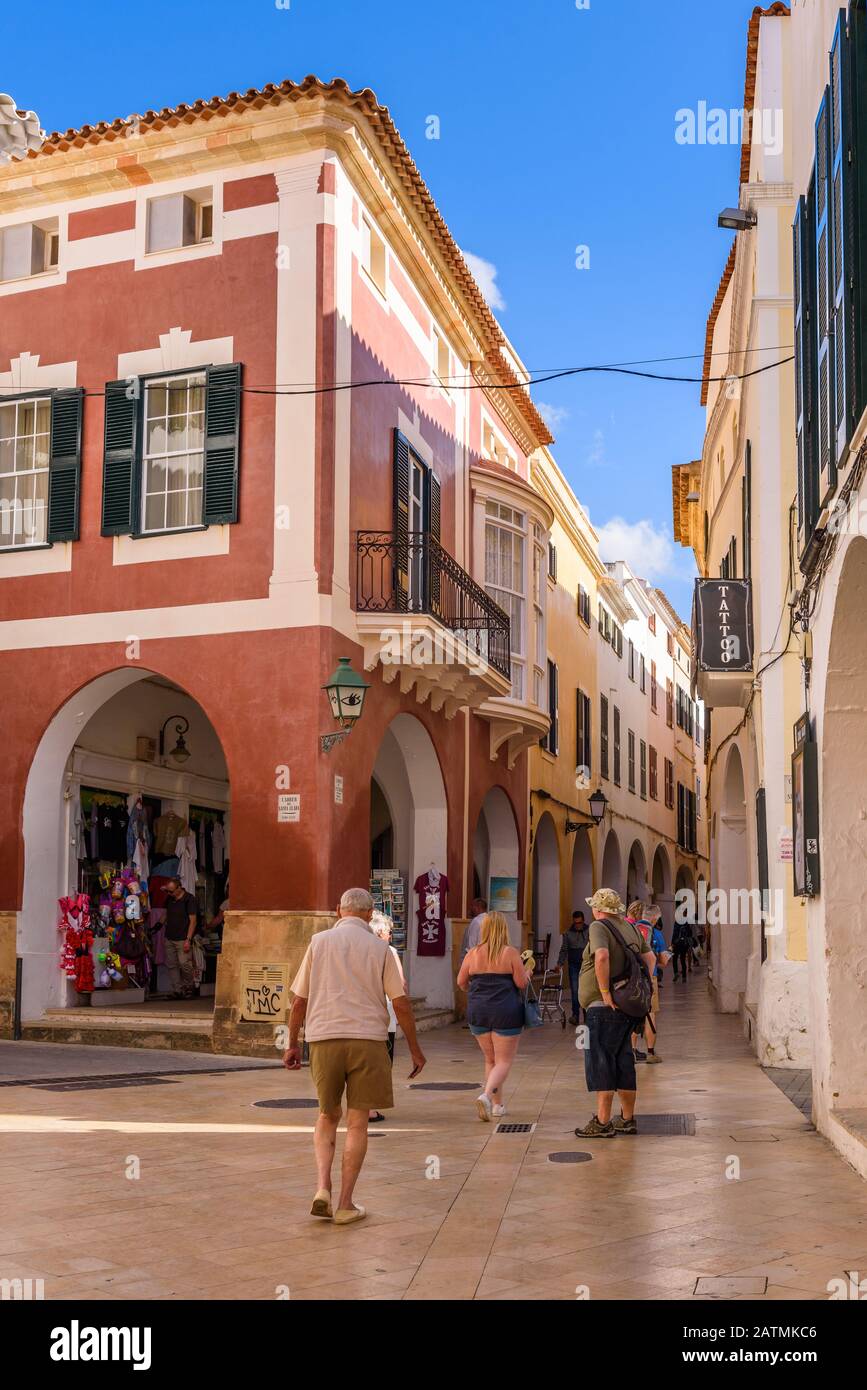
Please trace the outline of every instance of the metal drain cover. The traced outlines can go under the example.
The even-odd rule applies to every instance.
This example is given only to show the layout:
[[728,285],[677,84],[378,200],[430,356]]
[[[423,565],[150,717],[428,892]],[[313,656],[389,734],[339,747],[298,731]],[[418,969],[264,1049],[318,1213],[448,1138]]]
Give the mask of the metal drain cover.
[[319,1108],[317,1099],[301,1098],[282,1098],[265,1100],[252,1103],[255,1108],[284,1109]]
[[133,1087],[158,1086],[174,1083],[167,1078],[159,1077],[144,1077],[133,1075],[127,1077],[105,1080],[62,1082],[38,1085],[38,1090],[53,1092],[92,1091]]
[[695,1114],[687,1113],[653,1114],[643,1114],[639,1113],[636,1117],[639,1136],[695,1136]]
[[496,1126],[495,1133],[500,1134],[519,1134],[532,1133],[535,1129],[535,1123],[500,1123]]
[[410,1086],[408,1089],[428,1091],[454,1092],[459,1091],[477,1091],[481,1088],[474,1083],[446,1082],[429,1082],[427,1083],[416,1083]]
[[592,1160],[592,1154],[578,1151],[561,1151],[557,1152],[549,1153],[548,1158],[549,1162],[561,1164],[574,1164],[586,1162]]

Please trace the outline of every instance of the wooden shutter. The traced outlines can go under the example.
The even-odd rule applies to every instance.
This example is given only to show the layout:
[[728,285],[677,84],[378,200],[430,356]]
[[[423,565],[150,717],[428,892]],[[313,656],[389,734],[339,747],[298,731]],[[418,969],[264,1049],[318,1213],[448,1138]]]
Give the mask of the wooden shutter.
[[[425,469],[427,492],[426,520],[428,533],[439,544],[441,536],[441,490],[439,481],[433,474],[432,469]],[[427,566],[428,586],[433,611],[438,612],[440,607],[441,587],[441,572],[439,558],[435,551],[435,547],[428,547]]]
[[817,440],[819,479],[819,507],[824,506],[836,483],[836,447],[834,443],[834,360],[830,336],[833,328],[832,247],[830,160],[830,89],[826,88],[815,125],[816,163],[816,217],[815,232],[816,254],[817,308],[816,341],[818,398],[817,405]]
[[613,778],[615,785],[621,786],[621,717],[619,708],[614,706],[613,713]]
[[205,525],[235,523],[238,519],[239,448],[241,384],[241,363],[208,367],[206,374],[205,445],[203,520]]
[[139,529],[136,515],[139,492],[139,479],[141,448],[141,391],[139,381],[121,380],[105,384],[105,405],[102,517],[101,535],[131,534]]
[[817,517],[818,469],[816,408],[818,399],[816,315],[816,264],[813,250],[815,243],[815,175],[812,175],[807,196],[800,198],[793,227],[796,419],[797,467],[798,475],[798,524],[799,554],[803,553],[813,533]]
[[640,744],[640,762],[639,766],[640,780],[639,784],[640,796],[645,800],[647,796],[647,745],[645,741],[641,739]]
[[409,478],[410,466],[408,442],[398,429],[394,430],[393,471],[393,517],[394,551],[393,578],[395,609],[403,612],[408,610],[409,582]]
[[751,442],[747,439],[745,448],[744,465],[744,473],[742,485],[742,536],[743,558],[743,578],[751,578],[751,523],[752,474],[751,453]]
[[[758,886],[762,895],[762,908],[764,909],[769,888],[769,863],[767,825],[766,794],[765,787],[757,789],[755,801],[756,813],[756,834],[758,869]],[[761,924],[761,959],[763,963],[767,958],[767,947],[765,917],[763,909]]]
[[53,392],[51,401],[49,483],[47,538],[49,542],[78,540],[79,533],[82,410],[84,393],[82,387]]
[[600,695],[600,768],[601,776],[606,779],[609,777],[609,702],[607,697]]
[[834,383],[831,455],[832,463],[836,469],[843,468],[855,422],[854,322],[852,303],[850,262],[854,254],[854,201],[851,183],[852,174],[851,155],[853,140],[853,103],[850,49],[845,10],[840,10],[830,56],[831,79],[830,160],[829,182],[831,233],[831,300],[830,305],[831,335],[834,357]]

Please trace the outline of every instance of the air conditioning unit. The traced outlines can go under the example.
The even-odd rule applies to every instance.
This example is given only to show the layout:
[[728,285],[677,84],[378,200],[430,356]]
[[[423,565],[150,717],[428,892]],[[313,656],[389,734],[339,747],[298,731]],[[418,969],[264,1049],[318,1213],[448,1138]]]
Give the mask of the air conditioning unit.
[[154,763],[156,758],[156,740],[150,736],[139,735],[136,741],[136,760],[143,762]]

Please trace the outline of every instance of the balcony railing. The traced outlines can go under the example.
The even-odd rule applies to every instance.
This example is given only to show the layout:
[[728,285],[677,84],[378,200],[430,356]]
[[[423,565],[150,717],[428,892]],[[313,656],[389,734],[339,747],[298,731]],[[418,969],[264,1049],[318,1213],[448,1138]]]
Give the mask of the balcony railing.
[[359,531],[357,537],[356,609],[359,613],[430,614],[467,646],[477,659],[483,660],[507,678],[511,678],[509,617],[434,538],[427,532],[392,533]]

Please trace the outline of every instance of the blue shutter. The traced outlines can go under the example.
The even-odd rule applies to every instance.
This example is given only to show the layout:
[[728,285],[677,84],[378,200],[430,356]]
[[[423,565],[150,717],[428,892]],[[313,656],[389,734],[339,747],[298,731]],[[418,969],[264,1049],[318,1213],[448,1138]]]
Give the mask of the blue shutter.
[[815,128],[816,158],[816,221],[815,228],[816,250],[817,312],[816,336],[818,397],[817,408],[817,440],[819,479],[819,507],[824,506],[836,485],[836,451],[834,423],[834,361],[831,344],[833,304],[832,299],[831,247],[830,122],[830,90],[826,88],[819,110]]
[[141,392],[127,379],[107,383],[105,390],[105,409],[102,520],[101,531],[102,535],[131,534],[138,529],[136,515],[139,490],[141,415]]
[[79,534],[79,521],[83,387],[54,391],[51,401],[48,519],[47,538],[49,542],[78,540]]
[[241,386],[241,363],[208,367],[206,374],[205,436],[203,519],[205,525],[235,523],[238,519],[239,442]]

